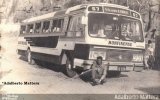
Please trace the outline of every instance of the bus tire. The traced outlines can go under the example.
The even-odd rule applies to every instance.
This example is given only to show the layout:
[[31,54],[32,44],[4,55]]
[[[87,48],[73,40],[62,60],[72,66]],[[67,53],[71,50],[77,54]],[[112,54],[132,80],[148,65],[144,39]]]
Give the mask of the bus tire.
[[107,74],[109,76],[117,77],[120,76],[121,72],[122,71],[108,71]]
[[27,56],[26,54],[27,60],[27,62],[32,65],[36,64],[35,63],[34,59],[32,58],[32,54],[30,49],[27,50]]
[[71,78],[75,76],[76,74],[76,72],[73,68],[73,60],[67,56],[65,67],[67,76]]

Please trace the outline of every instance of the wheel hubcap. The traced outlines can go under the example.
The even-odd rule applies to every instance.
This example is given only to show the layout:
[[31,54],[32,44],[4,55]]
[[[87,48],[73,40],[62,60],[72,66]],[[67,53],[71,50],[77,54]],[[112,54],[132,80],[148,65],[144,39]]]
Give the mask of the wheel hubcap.
[[69,58],[67,58],[66,65],[66,71],[68,76],[70,77],[74,77],[76,74],[76,73],[72,68],[72,60],[71,62]]
[[69,60],[67,60],[67,69],[71,70],[71,64]]
[[69,69],[71,69],[71,65],[69,63],[68,68]]

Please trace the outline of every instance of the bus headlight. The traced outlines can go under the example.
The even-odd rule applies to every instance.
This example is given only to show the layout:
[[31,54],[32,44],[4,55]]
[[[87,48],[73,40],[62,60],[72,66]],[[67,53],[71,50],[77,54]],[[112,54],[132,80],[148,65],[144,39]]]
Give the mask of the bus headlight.
[[142,62],[143,60],[143,55],[141,54],[133,54],[133,58],[132,61],[138,62]]
[[90,51],[89,58],[90,59],[97,59],[98,56],[101,56],[103,59],[104,61],[106,58],[106,52],[104,51]]

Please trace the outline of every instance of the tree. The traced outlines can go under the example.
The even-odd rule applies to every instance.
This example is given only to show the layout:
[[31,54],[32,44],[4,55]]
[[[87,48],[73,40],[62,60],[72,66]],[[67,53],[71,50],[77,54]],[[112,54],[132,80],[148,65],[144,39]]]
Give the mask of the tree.
[[71,0],[65,4],[64,7],[65,8],[67,8],[72,7],[83,3],[82,2],[81,0]]

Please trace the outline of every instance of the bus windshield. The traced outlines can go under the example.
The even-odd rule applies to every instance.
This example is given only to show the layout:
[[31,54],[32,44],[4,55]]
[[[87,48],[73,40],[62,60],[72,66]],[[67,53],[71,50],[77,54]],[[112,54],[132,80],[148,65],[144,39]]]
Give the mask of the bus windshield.
[[111,14],[92,13],[91,12],[88,16],[88,26],[89,34],[91,37],[102,38],[112,39],[128,41],[142,42],[143,41],[142,26],[141,22],[139,20],[128,17],[115,15]]

